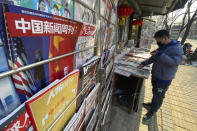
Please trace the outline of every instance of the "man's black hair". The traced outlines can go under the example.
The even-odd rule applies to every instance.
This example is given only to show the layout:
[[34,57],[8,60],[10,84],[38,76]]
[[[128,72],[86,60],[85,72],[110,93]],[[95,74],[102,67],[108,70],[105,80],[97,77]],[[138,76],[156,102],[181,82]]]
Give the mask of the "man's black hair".
[[168,37],[169,39],[169,32],[166,30],[160,30],[156,32],[154,36],[154,38],[159,38]]

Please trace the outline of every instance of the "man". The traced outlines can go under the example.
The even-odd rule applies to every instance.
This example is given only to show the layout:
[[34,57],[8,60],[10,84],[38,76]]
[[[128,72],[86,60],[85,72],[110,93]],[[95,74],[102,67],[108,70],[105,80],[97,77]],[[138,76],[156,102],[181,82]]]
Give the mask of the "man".
[[[36,83],[37,85],[39,81],[40,83],[42,89],[46,87],[47,85],[45,78],[46,80],[45,74],[44,65],[40,65],[35,67],[34,68],[34,77],[36,81]],[[36,58],[35,62],[38,62],[43,60],[43,58],[41,50],[36,50],[35,53],[35,58]]]
[[147,60],[141,63],[138,67],[138,68],[142,68],[147,65],[153,63],[152,69],[151,74],[152,72],[152,84],[153,88],[152,89],[153,95],[152,102],[150,103],[143,103],[143,105],[146,109],[150,109],[149,110],[145,116],[143,117],[143,121],[146,121],[150,119],[157,110],[161,107],[165,94],[173,79],[174,78],[178,68],[178,65],[181,63],[183,54],[183,50],[180,43],[174,40],[171,41],[169,38],[169,32],[165,30],[160,30],[155,33],[154,37],[159,47],[158,49],[151,52],[151,57]]

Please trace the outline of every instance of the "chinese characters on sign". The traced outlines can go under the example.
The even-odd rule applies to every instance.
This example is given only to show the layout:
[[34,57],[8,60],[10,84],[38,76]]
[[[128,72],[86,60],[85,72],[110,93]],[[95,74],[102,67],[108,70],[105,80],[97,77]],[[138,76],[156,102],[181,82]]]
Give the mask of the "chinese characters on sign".
[[23,18],[20,19],[22,20],[15,20],[15,25],[16,29],[21,30],[25,35],[26,31],[27,30],[31,30],[32,32],[32,34],[56,34],[54,33],[63,34],[61,33],[68,34],[73,34],[74,32],[74,27],[69,25],[62,24],[50,22],[49,21],[45,21],[33,20],[32,18],[31,22],[23,20],[25,19]]
[[0,122],[0,126],[1,124],[0,129],[2,131],[28,131],[32,129],[33,127],[32,128],[32,123],[25,107],[25,104],[24,103],[17,108],[11,113],[3,119]]
[[9,20],[8,23],[9,32],[11,36],[11,37],[18,36],[42,36],[61,35],[63,36],[68,35],[76,35],[77,32],[80,27],[81,26],[77,24],[74,21],[66,19],[67,18],[59,19],[58,17],[55,19],[51,19],[43,18],[32,16],[7,12],[6,15],[7,20]]
[[83,25],[83,28],[81,36],[95,36],[96,29],[95,26],[87,25]]
[[[42,92],[40,92],[40,94],[34,98],[30,98],[26,103],[27,108],[29,112],[30,116],[33,120],[33,125],[36,131],[37,130],[45,130],[49,128],[64,111],[72,101],[73,101],[77,94],[78,89],[79,71],[80,70],[76,70],[66,76],[53,86],[47,90]],[[65,113],[58,121],[52,129],[53,130],[61,130],[74,113],[76,108],[77,101],[75,101]]]

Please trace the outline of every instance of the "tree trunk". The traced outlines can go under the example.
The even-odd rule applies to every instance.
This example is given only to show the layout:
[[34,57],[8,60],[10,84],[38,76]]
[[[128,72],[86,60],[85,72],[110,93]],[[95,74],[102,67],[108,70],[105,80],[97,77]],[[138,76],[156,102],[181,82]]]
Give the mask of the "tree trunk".
[[189,34],[190,29],[193,23],[197,18],[196,19],[197,13],[197,9],[196,9],[194,14],[193,15],[191,19],[189,19],[187,24],[186,29],[182,38],[181,43],[184,44],[186,40],[186,39]]
[[168,14],[166,14],[164,22],[165,28],[167,31],[171,31],[170,30],[168,23]]
[[193,22],[190,22],[188,23],[182,38],[181,43],[182,44],[184,44],[186,40],[188,35],[189,35],[190,29]]

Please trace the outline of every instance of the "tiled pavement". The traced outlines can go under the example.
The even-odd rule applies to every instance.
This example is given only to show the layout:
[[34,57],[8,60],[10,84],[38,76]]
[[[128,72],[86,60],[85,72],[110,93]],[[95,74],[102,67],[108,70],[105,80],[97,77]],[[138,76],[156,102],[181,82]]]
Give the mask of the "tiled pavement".
[[[157,124],[158,130],[175,131],[180,131],[184,130],[197,131],[197,95],[197,68],[194,67],[181,65],[176,75],[176,77],[173,81],[166,94],[166,99],[165,97],[164,102],[161,108],[157,113]],[[145,91],[145,97],[144,101],[146,102],[151,100],[151,95],[152,97],[151,90],[151,84],[150,79],[146,81],[145,86],[146,86]]]
[[122,107],[114,105],[112,108],[112,113],[110,131],[197,131],[197,68],[190,66],[180,65],[176,77],[173,81],[167,92],[162,106],[157,113],[147,125],[142,124],[142,118],[146,111],[142,106],[142,103],[151,101],[152,95],[152,88],[150,79],[145,80],[144,86],[141,91],[139,110],[136,113],[128,114]]

